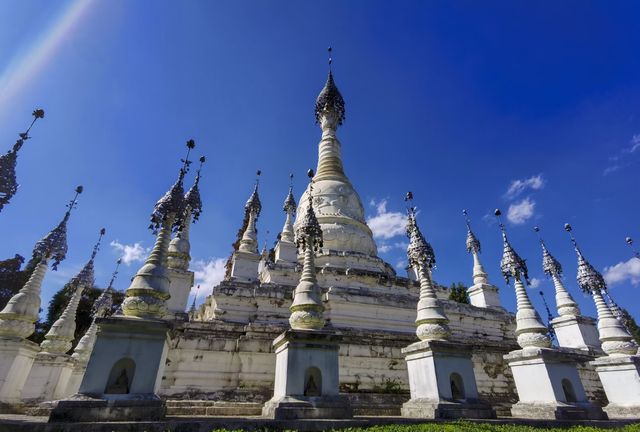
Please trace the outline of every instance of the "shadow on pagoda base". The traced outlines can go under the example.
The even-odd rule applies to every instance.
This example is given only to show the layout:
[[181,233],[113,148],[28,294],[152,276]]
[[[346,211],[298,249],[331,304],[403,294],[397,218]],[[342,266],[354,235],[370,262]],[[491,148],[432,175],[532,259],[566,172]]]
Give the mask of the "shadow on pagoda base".
[[574,403],[570,404],[560,403],[533,403],[519,402],[511,406],[511,414],[513,418],[517,418],[543,420],[551,419],[564,420],[602,420],[607,419],[601,408],[588,403]]
[[471,358],[471,349],[459,343],[441,340],[427,340],[414,343],[402,349],[407,365],[411,395],[411,399],[402,406],[402,417],[433,419],[462,418],[496,418],[495,412],[490,406],[479,401],[475,375]]
[[168,336],[169,324],[162,320],[117,316],[108,318],[99,318],[95,321],[98,326],[97,338],[77,395],[58,401],[49,418],[50,422],[73,421],[137,421],[162,419],[165,413],[165,404],[157,395],[164,369],[168,348]]
[[275,419],[342,419],[351,418],[353,414],[348,397],[339,396],[339,352],[341,337],[331,330],[297,330],[289,329],[275,339],[273,345],[276,355],[276,366],[273,398],[265,403],[263,410],[263,417]]
[[575,420],[592,420],[607,419],[601,408],[590,403],[587,397],[577,368],[577,364],[587,364],[593,357],[578,350],[571,350],[551,348],[528,347],[511,352],[503,357],[508,363],[513,375],[517,390],[519,402],[512,406],[511,413],[513,418]]
[[482,403],[447,401],[435,401],[431,399],[412,399],[402,405],[402,416],[409,418],[436,419],[487,419],[496,418],[495,413],[491,407]]
[[77,394],[68,399],[58,401],[49,417],[49,422],[89,422],[112,421],[156,421],[164,419],[166,411],[165,402],[155,395],[137,395],[133,398],[119,399],[103,399],[99,397]]
[[322,396],[318,397],[290,396],[285,396],[277,400],[272,399],[264,404],[262,413],[263,417],[279,420],[314,419],[348,419],[353,417],[353,413],[349,400],[346,396]]

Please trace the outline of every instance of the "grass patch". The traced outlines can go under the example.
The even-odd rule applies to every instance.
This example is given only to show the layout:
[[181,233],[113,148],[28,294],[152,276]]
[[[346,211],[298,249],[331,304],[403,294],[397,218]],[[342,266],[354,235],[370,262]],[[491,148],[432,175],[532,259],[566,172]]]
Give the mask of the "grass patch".
[[[640,432],[640,424],[635,424],[610,428],[601,428],[590,426],[580,426],[544,428],[524,425],[497,424],[481,423],[475,423],[464,421],[456,421],[447,423],[399,424],[380,425],[365,427],[358,427],[339,429],[331,429],[335,432],[539,432],[600,432],[604,431],[629,432]],[[245,432],[242,430],[214,429],[212,432]],[[261,428],[253,431],[257,432],[271,432],[277,429]],[[284,432],[297,432],[294,430],[285,430]]]

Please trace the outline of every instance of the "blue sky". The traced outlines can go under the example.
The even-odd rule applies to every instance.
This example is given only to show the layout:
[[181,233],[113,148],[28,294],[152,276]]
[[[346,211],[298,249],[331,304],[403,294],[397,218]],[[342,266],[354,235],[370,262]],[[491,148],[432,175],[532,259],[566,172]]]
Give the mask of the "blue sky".
[[[401,270],[406,240],[399,231],[404,192],[413,190],[420,211],[419,224],[436,251],[438,266],[434,276],[439,283],[471,282],[471,258],[463,248],[466,233],[461,210],[467,208],[483,247],[482,259],[507,308],[514,310],[515,297],[499,276],[500,234],[491,214],[496,206],[511,216],[506,224],[515,249],[528,261],[530,272],[553,305],[552,285],[541,271],[541,250],[531,227],[540,225],[550,251],[564,264],[567,285],[587,314],[595,314],[591,300],[578,292],[575,282],[576,260],[562,225],[570,222],[586,256],[599,269],[608,273],[613,298],[640,318],[640,260],[633,261],[624,236],[640,239],[638,187],[640,169],[640,32],[637,28],[638,2],[624,2],[431,2],[329,1],[325,2],[163,1],[25,1],[0,3],[0,137],[7,151],[30,120],[31,109],[41,106],[47,112],[20,153],[18,165],[19,192],[0,215],[0,258],[29,254],[34,243],[59,221],[77,183],[86,187],[69,225],[69,253],[58,272],[48,272],[43,289],[43,305],[85,263],[100,227],[107,227],[106,242],[97,260],[97,283],[104,286],[124,246],[130,259],[115,286],[124,290],[154,238],[146,228],[153,204],[174,181],[187,138],[197,140],[196,155],[207,155],[201,188],[205,211],[192,230],[192,257],[200,280],[215,281],[230,249],[258,168],[262,169],[260,241],[272,243],[284,220],[281,207],[292,171],[298,197],[305,186],[305,170],[315,166],[320,131],[313,118],[313,103],[326,78],[326,47],[334,46],[334,75],[346,102],[347,120],[339,131],[346,171],[360,194],[373,226],[399,235],[377,238],[382,257]],[[541,313],[538,294],[530,292]]]

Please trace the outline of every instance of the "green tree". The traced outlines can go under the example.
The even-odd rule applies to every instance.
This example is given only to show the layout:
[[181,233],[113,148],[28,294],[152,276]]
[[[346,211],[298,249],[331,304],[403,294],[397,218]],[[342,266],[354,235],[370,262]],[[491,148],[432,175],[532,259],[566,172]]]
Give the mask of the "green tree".
[[469,304],[469,298],[467,292],[467,288],[462,282],[458,282],[458,284],[452,283],[449,289],[449,300],[453,300],[459,303]]
[[36,262],[32,259],[21,271],[22,264],[24,263],[24,257],[18,254],[17,254],[12,258],[0,261],[0,309],[4,308],[12,296],[16,294],[24,285],[31,275],[35,267]]
[[[64,287],[57,292],[52,298],[48,306],[46,319],[36,322],[36,331],[28,338],[34,342],[39,343],[43,341],[46,334],[65,309],[74,291],[69,282]],[[93,303],[104,290],[94,287],[84,289],[78,307],[76,317],[76,327],[73,344],[73,349],[79,340],[89,327],[93,319],[92,312]],[[115,291],[112,295],[113,297],[113,304],[112,313],[116,310],[119,304],[121,304],[124,298],[124,293]]]

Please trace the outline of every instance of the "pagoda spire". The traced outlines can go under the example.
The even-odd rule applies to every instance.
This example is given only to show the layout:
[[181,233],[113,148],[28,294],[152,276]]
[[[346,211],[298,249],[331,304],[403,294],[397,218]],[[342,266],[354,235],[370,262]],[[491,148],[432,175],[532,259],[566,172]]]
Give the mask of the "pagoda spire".
[[259,196],[259,176],[261,175],[261,171],[259,169],[256,173],[256,179],[254,189],[251,195],[245,205],[245,213],[248,214],[248,222],[239,245],[239,251],[249,253],[258,254],[258,245],[256,224],[262,208]]
[[25,338],[31,335],[35,329],[35,323],[38,318],[41,300],[40,296],[42,283],[50,260],[53,260],[52,269],[56,271],[59,263],[65,259],[68,248],[67,243],[67,224],[72,210],[76,207],[79,194],[83,192],[83,186],[78,186],[75,190],[75,196],[67,206],[67,210],[61,222],[51,231],[36,243],[32,255],[32,261],[37,263],[29,279],[18,293],[11,298],[0,314],[0,336]]
[[445,314],[441,304],[437,297],[433,284],[431,272],[436,262],[435,256],[432,246],[426,241],[417,224],[416,217],[416,209],[412,204],[413,196],[412,192],[408,192],[405,198],[408,216],[407,221],[406,233],[410,241],[407,251],[408,263],[416,272],[420,285],[419,301],[417,306],[416,333],[420,340],[446,340],[450,337],[449,321]]
[[308,198],[309,202],[305,212],[297,228],[295,241],[297,246],[304,254],[303,268],[300,280],[294,292],[294,298],[290,308],[291,314],[289,320],[292,329],[299,330],[321,330],[325,325],[325,320],[323,315],[324,309],[321,298],[321,290],[317,283],[314,259],[316,252],[323,246],[323,233],[313,208],[313,183],[314,172],[310,169],[308,173],[310,182]]
[[473,273],[473,279],[474,285],[481,284],[489,284],[486,271],[480,261],[479,256],[481,249],[481,244],[471,229],[471,225],[467,210],[466,209],[462,211],[465,218],[467,229],[466,248],[468,253],[472,254],[474,262]]
[[142,267],[138,270],[126,292],[122,307],[124,315],[145,318],[161,318],[167,314],[166,300],[170,297],[169,291],[170,281],[168,274],[168,249],[171,238],[171,231],[180,229],[184,223],[184,212],[185,204],[183,184],[184,177],[190,166],[189,154],[196,144],[190,139],[187,143],[187,154],[180,169],[178,179],[174,184],[156,204],[151,216],[151,223],[149,227],[157,236],[154,248]]
[[69,289],[73,290],[72,295],[66,307],[60,316],[53,324],[48,332],[45,336],[45,340],[41,343],[41,347],[44,352],[59,354],[65,353],[71,349],[76,329],[76,319],[77,309],[83,292],[85,288],[93,287],[95,282],[94,269],[94,261],[104,235],[106,231],[103,227],[99,232],[99,237],[93,248],[91,256],[89,260],[81,270],[69,283]]
[[16,176],[17,154],[26,140],[30,139],[29,132],[37,120],[44,117],[44,109],[36,109],[32,112],[33,120],[25,132],[19,134],[19,137],[11,149],[5,154],[0,156],[0,212],[16,193],[19,186],[17,182]]
[[200,216],[202,211],[202,204],[199,189],[199,185],[202,166],[205,161],[205,157],[201,156],[199,160],[200,164],[197,171],[194,183],[184,197],[185,206],[184,213],[182,218],[183,222],[176,235],[170,243],[169,248],[168,264],[169,268],[187,271],[191,260],[190,251],[190,241],[189,236],[191,222],[196,223]]
[[[334,81],[334,78],[330,67],[328,74],[327,80],[323,88],[316,99],[315,108],[315,119],[322,129],[322,137],[319,148],[319,157],[315,181],[327,179],[335,179],[345,182],[349,182],[345,175],[341,158],[341,145],[336,135],[337,128],[342,125],[345,119],[345,102]],[[329,47],[329,66],[332,63],[331,54],[332,49]]]
[[190,320],[194,320],[195,319],[196,311],[197,311],[196,306],[196,302],[199,290],[200,290],[200,284],[198,284],[196,288],[196,292],[194,293],[194,297],[190,308],[188,314]]
[[538,234],[543,253],[542,267],[545,274],[553,279],[555,290],[555,296],[557,311],[560,316],[580,316],[581,312],[578,305],[564,286],[561,278],[563,271],[561,264],[550,254],[542,237],[540,234],[540,228],[536,226],[533,230]]
[[83,363],[87,362],[95,343],[97,330],[96,318],[102,318],[110,315],[113,304],[113,284],[117,276],[119,267],[123,259],[117,259],[116,266],[109,283],[107,287],[94,302],[91,313],[93,318],[91,325],[79,341],[74,350],[72,357],[77,360]]
[[598,320],[598,327],[599,337],[602,344],[602,350],[607,354],[611,356],[620,355],[632,355],[637,353],[638,346],[620,320],[616,318],[607,304],[604,297],[608,289],[604,278],[586,259],[583,255],[572,232],[572,226],[567,223],[564,228],[569,234],[572,243],[576,252],[578,260],[577,281],[581,289],[587,294],[591,294],[596,305]]
[[538,313],[532,305],[522,280],[529,284],[528,271],[525,261],[518,255],[512,247],[508,239],[505,228],[500,218],[501,214],[500,210],[496,209],[494,213],[498,219],[503,241],[503,255],[501,261],[501,270],[507,285],[513,277],[517,301],[516,323],[517,323],[516,329],[517,341],[521,348],[534,347],[551,347],[551,342],[547,328],[543,323]]
[[281,234],[280,241],[292,243],[294,242],[293,218],[296,211],[297,204],[293,195],[293,187],[292,183],[293,179],[293,174],[290,174],[290,184],[288,194],[284,202],[283,206],[283,210],[286,215],[286,219]]

